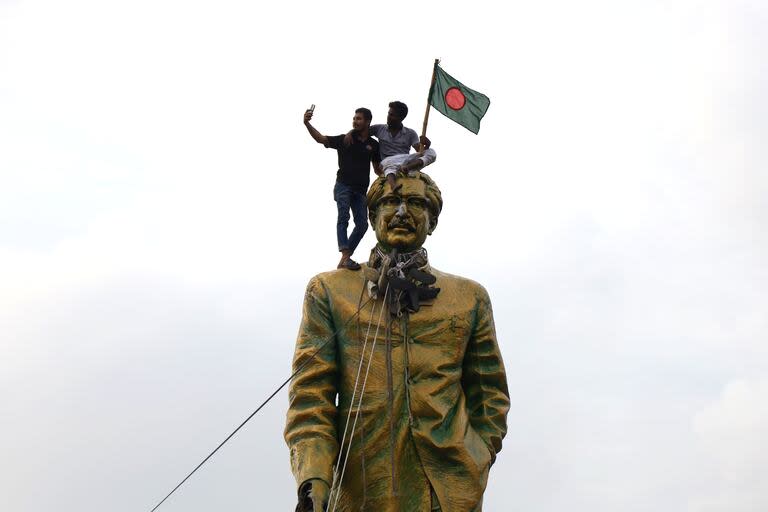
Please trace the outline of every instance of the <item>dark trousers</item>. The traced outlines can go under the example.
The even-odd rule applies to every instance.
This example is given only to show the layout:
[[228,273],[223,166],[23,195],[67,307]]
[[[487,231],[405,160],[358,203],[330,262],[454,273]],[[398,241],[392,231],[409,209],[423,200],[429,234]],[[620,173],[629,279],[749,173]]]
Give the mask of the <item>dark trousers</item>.
[[[368,227],[366,199],[365,193],[349,185],[337,181],[334,187],[334,200],[336,201],[338,210],[337,227],[337,238],[339,251],[348,250],[352,253],[356,248],[363,237]],[[350,217],[350,209],[354,220],[354,229],[348,238],[347,233]]]

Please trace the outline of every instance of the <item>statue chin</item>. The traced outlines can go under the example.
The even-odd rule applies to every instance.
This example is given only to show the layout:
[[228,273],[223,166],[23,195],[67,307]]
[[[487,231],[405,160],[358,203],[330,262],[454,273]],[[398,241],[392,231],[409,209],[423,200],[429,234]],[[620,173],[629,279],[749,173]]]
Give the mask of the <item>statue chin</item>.
[[388,253],[395,249],[400,253],[406,253],[415,251],[421,248],[422,244],[396,243],[389,243],[385,241],[380,241],[380,246],[384,251]]
[[420,236],[416,233],[409,233],[404,235],[388,232],[383,235],[385,236],[377,237],[380,245],[384,250],[389,251],[396,249],[400,252],[411,252],[420,249],[425,241],[426,236]]

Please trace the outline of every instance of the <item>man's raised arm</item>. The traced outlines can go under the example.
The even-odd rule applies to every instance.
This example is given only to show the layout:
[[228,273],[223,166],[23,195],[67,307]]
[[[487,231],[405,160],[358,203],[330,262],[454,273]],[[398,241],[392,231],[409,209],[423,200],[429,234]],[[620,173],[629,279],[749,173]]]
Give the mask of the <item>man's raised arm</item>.
[[322,134],[311,125],[310,121],[313,115],[313,111],[309,109],[305,111],[304,118],[304,124],[312,137],[316,142],[327,145],[328,141],[328,137]]

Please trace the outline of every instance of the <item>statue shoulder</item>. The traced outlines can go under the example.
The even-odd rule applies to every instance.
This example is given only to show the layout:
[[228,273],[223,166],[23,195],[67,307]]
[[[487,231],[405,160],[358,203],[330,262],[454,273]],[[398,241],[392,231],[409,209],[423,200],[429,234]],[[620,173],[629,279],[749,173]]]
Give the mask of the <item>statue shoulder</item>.
[[461,293],[473,295],[481,299],[488,300],[488,293],[484,286],[477,282],[469,278],[448,273],[438,270],[432,267],[431,273],[436,276],[437,280],[436,286],[443,288],[449,288]]
[[347,294],[353,290],[359,294],[364,282],[364,274],[362,270],[358,271],[353,271],[345,269],[339,269],[320,273],[311,278],[307,286],[307,293],[327,295],[333,295],[337,293],[342,293]]

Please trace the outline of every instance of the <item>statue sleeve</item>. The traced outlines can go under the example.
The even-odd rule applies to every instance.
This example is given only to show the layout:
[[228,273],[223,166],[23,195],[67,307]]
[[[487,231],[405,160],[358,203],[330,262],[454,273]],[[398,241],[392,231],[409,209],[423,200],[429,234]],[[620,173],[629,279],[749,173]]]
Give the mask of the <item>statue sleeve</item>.
[[464,358],[462,380],[471,425],[487,444],[493,462],[502,446],[502,440],[506,433],[507,427],[506,419],[510,404],[505,369],[497,341],[490,299],[485,289],[481,288],[476,307],[474,323]]
[[[330,486],[332,479],[332,468],[338,452],[336,429],[337,408],[335,404],[337,388],[336,340],[332,338],[294,378],[289,389],[289,404],[285,433],[285,438],[290,450],[291,467],[299,487],[308,480],[317,478],[324,481]],[[326,290],[319,278],[315,276],[308,285],[303,306],[303,315],[297,339],[293,361],[294,373],[335,332]]]

